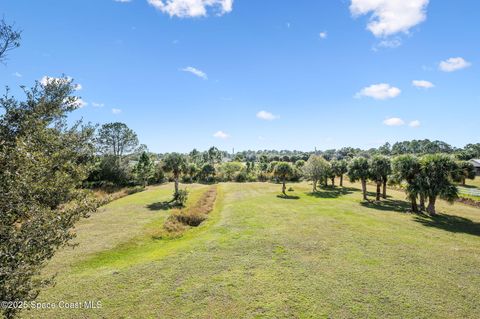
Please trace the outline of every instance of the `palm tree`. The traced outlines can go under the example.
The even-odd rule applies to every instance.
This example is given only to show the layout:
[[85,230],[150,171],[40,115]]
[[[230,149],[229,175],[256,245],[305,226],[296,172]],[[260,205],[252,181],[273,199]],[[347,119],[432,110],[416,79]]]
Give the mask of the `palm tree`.
[[333,160],[331,163],[332,169],[335,175],[340,178],[340,186],[343,187],[343,175],[347,173],[348,171],[348,164],[346,160]]
[[475,166],[474,168],[473,164],[467,161],[457,161],[458,169],[455,179],[456,181],[461,182],[461,183],[464,187],[466,183],[466,179],[475,179],[476,175]]
[[369,164],[367,159],[362,157],[355,157],[351,162],[349,166],[348,174],[350,181],[355,182],[359,180],[361,181],[363,197],[364,200],[367,200],[367,195],[366,182],[370,175]]
[[425,155],[420,159],[421,169],[426,178],[424,191],[428,199],[427,212],[431,215],[436,215],[436,209],[435,207],[437,196],[452,203],[458,196],[458,189],[453,183],[453,179],[458,171],[458,165],[451,156],[440,154],[433,154],[431,155]]
[[413,213],[418,213],[417,199],[418,195],[422,192],[421,185],[419,178],[421,173],[421,166],[418,158],[412,155],[401,155],[394,158],[392,162],[392,169],[393,173],[392,178],[395,183],[400,184],[403,182],[407,183],[406,191],[407,195],[411,202],[411,209]]
[[383,192],[383,198],[386,198],[386,185],[388,176],[391,172],[391,165],[390,160],[387,156],[377,155],[372,158],[369,163],[370,167],[370,177],[376,184],[376,201],[380,200],[381,192],[382,183],[384,187]]
[[177,153],[170,153],[164,158],[163,163],[163,170],[166,172],[172,172],[174,177],[175,189],[174,196],[175,198],[178,194],[179,190],[178,191],[179,177],[185,170],[186,168],[186,161],[185,157],[181,154]]
[[292,176],[294,172],[293,168],[290,163],[284,162],[279,162],[275,167],[273,172],[274,176],[282,181],[282,194],[287,197],[286,190],[286,180]]

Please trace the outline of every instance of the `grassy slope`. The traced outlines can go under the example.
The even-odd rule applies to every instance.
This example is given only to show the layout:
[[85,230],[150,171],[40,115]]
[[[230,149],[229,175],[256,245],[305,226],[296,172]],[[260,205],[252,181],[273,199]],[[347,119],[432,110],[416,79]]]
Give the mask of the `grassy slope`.
[[[308,184],[292,185],[299,200],[276,198],[280,185],[259,184],[224,184],[220,185],[217,205],[208,222],[176,241],[152,240],[148,233],[163,222],[169,211],[151,211],[146,206],[169,197],[172,186],[163,186],[124,198],[108,205],[102,212],[83,222],[78,229],[80,246],[73,251],[62,252],[49,266],[48,272],[58,271],[57,285],[43,292],[40,301],[67,301],[101,300],[104,308],[98,310],[30,311],[24,315],[38,318],[256,318],[323,318],[393,317],[402,318],[475,318],[480,311],[480,210],[459,204],[452,206],[440,203],[439,210],[448,214],[434,220],[400,212],[405,208],[404,194],[391,191],[393,198],[380,206],[360,203],[361,196],[356,188],[346,188],[343,192],[326,190],[315,196],[308,195]],[[206,187],[194,187],[191,202],[197,198]]]

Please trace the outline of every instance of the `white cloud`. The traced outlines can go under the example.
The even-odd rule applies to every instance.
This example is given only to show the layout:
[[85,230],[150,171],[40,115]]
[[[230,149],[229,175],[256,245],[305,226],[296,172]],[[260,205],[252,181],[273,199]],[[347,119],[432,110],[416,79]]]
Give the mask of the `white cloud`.
[[98,108],[104,107],[105,105],[104,103],[92,102],[92,106]]
[[230,135],[222,131],[218,131],[212,135],[214,136],[212,137],[223,139],[227,139],[231,136]]
[[391,49],[396,48],[402,45],[402,42],[400,38],[396,37],[394,38],[386,39],[381,41],[373,47],[373,51],[378,51],[379,48],[387,48]]
[[392,35],[401,32],[408,33],[411,28],[420,23],[426,20],[426,10],[429,0],[351,0],[350,11],[354,17],[371,13],[370,20],[366,28],[373,33],[377,37],[383,37]]
[[417,128],[421,126],[421,122],[418,120],[414,120],[410,122],[409,125],[409,126],[413,128]]
[[258,118],[264,120],[271,121],[279,118],[279,116],[277,116],[269,112],[265,111],[261,111],[256,114],[257,119]]
[[436,86],[432,83],[428,81],[424,80],[413,80],[412,83],[412,85],[419,88],[423,88],[427,89],[435,87]]
[[460,57],[456,57],[454,58],[450,58],[444,61],[441,61],[439,65],[440,70],[446,72],[451,72],[469,67],[470,65],[471,67],[471,63]]
[[181,69],[181,71],[188,72],[194,74],[194,75],[203,79],[206,80],[208,79],[208,77],[206,73],[198,69],[188,66],[190,67],[188,67]]
[[401,94],[401,90],[398,88],[394,87],[389,84],[383,83],[379,83],[381,84],[375,84],[364,88],[354,96],[357,98],[359,98],[363,96],[370,97],[379,100],[383,100],[391,98],[394,98]]
[[328,35],[327,31],[324,31],[319,33],[319,37],[322,39],[326,39],[328,36]]
[[392,117],[394,118],[389,118],[384,120],[383,123],[384,125],[391,126],[402,126],[406,123],[400,118]]
[[116,2],[124,3],[128,3],[132,1],[133,0],[113,0]]
[[76,104],[78,108],[82,108],[88,105],[88,103],[83,100],[84,99],[78,98],[75,102],[75,106]]
[[[67,76],[66,78],[60,78],[45,76],[40,79],[40,84],[44,86],[45,86],[54,81],[68,82],[72,82],[73,80],[72,78]],[[77,91],[81,90],[83,88],[81,84],[74,84],[74,89]]]
[[112,108],[112,110],[111,110],[113,114],[118,114],[122,113],[122,110],[117,108]]
[[16,77],[21,78],[22,76],[23,75],[18,72],[14,72],[12,75]]
[[213,9],[218,15],[222,15],[228,13],[232,11],[233,4],[233,0],[147,0],[149,4],[164,13],[166,13],[171,16],[175,16],[183,18],[188,17],[198,17],[207,16],[207,8]]

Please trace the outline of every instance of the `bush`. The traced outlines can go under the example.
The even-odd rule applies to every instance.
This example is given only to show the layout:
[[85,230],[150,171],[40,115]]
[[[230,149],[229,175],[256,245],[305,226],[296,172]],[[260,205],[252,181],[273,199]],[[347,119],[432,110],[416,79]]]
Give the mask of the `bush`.
[[168,217],[159,233],[151,237],[157,238],[175,238],[181,236],[184,231],[190,227],[198,227],[203,221],[207,219],[207,215],[213,210],[217,194],[217,190],[215,186],[206,191],[203,195],[193,206],[183,210],[176,210]]
[[182,190],[180,190],[176,193],[174,193],[174,201],[177,206],[184,207],[188,198],[188,190],[186,189]]
[[236,174],[235,178],[235,182],[242,183],[246,182],[247,180],[247,173],[244,171],[239,172],[241,173]]

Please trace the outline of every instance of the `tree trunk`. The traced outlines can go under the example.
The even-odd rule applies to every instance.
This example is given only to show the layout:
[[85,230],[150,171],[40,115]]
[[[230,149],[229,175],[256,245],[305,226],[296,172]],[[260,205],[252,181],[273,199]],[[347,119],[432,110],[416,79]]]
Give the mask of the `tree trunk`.
[[425,211],[425,196],[424,194],[420,194],[420,201],[419,205],[420,207],[419,206],[420,211]]
[[465,186],[466,185],[466,181],[465,177],[462,177],[462,185]]
[[381,186],[382,182],[381,181],[377,181],[376,184],[376,200],[379,201],[380,201],[381,193]]
[[416,196],[410,196],[411,202],[411,208],[412,212],[417,213],[418,213],[418,208],[416,200]]
[[435,208],[436,196],[429,196],[429,203],[427,208],[427,212],[431,215],[433,216],[437,215],[436,212]]
[[385,199],[387,198],[387,178],[384,178],[383,181],[383,192],[382,196],[384,200]]
[[331,178],[332,184],[332,186],[335,186],[335,178],[333,178],[335,177]]
[[328,178],[325,178],[324,181],[324,186],[327,187],[328,185]]
[[282,192],[285,197],[286,195],[286,181],[284,177],[282,184]]
[[367,196],[366,181],[367,180],[363,179],[361,181],[362,186],[363,200],[367,200]]
[[344,174],[340,175],[340,187],[343,187],[343,175]]
[[177,195],[179,190],[179,178],[178,176],[174,176],[175,190],[175,195]]
[[316,192],[317,190],[317,180],[313,180],[312,182],[313,184],[313,188],[312,192]]

